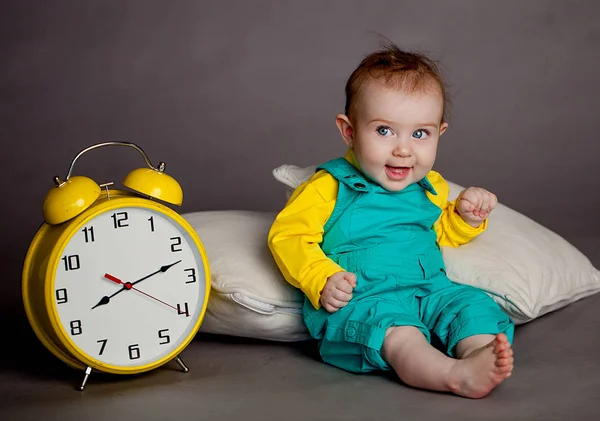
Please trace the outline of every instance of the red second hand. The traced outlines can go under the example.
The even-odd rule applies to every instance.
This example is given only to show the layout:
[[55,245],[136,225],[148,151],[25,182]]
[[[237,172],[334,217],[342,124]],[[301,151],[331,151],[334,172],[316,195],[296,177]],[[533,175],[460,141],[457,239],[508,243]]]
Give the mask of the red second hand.
[[131,290],[132,289],[151,298],[176,310],[179,312],[179,309],[175,308],[177,307],[172,306],[165,302],[150,295],[134,287],[131,287]]
[[[106,273],[104,277],[118,284],[119,284],[123,285],[126,289],[130,290],[132,289],[136,291],[169,307],[175,309],[179,314],[180,310],[179,309],[169,304],[138,289],[134,287],[132,287],[131,283],[122,281],[118,278]],[[186,314],[186,317],[189,317],[189,314]]]

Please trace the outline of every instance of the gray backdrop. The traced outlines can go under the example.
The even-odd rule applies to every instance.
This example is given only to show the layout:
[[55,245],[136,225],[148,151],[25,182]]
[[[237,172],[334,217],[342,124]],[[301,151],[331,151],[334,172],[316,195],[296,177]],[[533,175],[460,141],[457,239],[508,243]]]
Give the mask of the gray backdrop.
[[[146,150],[153,162],[166,161],[167,171],[181,182],[185,195],[182,212],[219,209],[278,210],[284,203],[284,189],[273,180],[270,170],[283,163],[302,165],[319,163],[345,153],[333,119],[343,109],[345,80],[364,55],[378,47],[378,32],[406,48],[418,49],[443,62],[454,102],[449,129],[442,139],[436,168],[449,180],[465,185],[481,185],[497,193],[499,200],[562,235],[599,235],[600,227],[598,111],[600,103],[600,2],[544,0],[372,1],[141,1],[61,1],[3,0],[0,7],[0,123],[3,205],[1,210],[3,275],[0,295],[3,315],[20,310],[20,272],[26,250],[42,219],[41,205],[54,175],[64,176],[75,153],[93,143],[111,140],[135,142]],[[128,171],[144,164],[137,152],[122,148],[107,148],[83,157],[74,172],[90,176],[98,182],[121,181]]]

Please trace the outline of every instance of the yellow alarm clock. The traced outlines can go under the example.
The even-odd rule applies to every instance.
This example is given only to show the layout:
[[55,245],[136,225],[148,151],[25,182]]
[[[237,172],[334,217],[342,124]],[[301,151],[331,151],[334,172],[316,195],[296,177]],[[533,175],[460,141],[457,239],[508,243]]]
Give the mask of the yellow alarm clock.
[[[78,389],[83,390],[91,370],[119,374],[133,374],[152,370],[172,360],[176,361],[185,373],[189,371],[179,356],[197,332],[204,317],[210,290],[210,279],[208,259],[198,236],[183,217],[158,201],[180,206],[183,198],[182,189],[175,179],[165,173],[164,162],[154,167],[143,150],[131,142],[105,142],[85,148],[74,157],[64,181],[54,176],[55,186],[48,192],[43,205],[44,222],[35,236],[27,252],[22,274],[22,292],[27,317],[38,338],[50,352],[67,364],[86,373]],[[75,162],[85,153],[104,146],[124,146],[136,149],[146,161],[147,168],[138,168],[129,173],[122,184],[133,192],[110,189],[111,183],[99,185],[89,178],[71,175]]]

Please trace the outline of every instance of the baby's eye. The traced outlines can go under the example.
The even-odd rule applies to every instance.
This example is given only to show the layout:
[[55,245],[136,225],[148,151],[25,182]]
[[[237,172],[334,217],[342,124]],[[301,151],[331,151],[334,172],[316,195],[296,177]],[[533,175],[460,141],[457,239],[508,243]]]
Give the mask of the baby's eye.
[[413,137],[417,139],[422,139],[428,136],[429,134],[430,133],[426,130],[422,129],[419,129],[414,132],[413,133]]
[[386,126],[379,126],[376,130],[379,135],[382,136],[387,136],[391,135],[392,132],[390,127]]

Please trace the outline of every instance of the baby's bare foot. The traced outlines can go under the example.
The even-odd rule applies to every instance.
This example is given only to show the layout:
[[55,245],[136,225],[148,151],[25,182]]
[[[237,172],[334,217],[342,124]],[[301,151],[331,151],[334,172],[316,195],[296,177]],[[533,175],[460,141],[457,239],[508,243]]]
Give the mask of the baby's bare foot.
[[482,398],[488,394],[505,379],[511,375],[513,368],[513,352],[508,339],[505,334],[498,334],[494,340],[487,345],[471,353],[464,359],[457,359],[449,375],[449,386],[452,392],[458,395],[471,398]]

